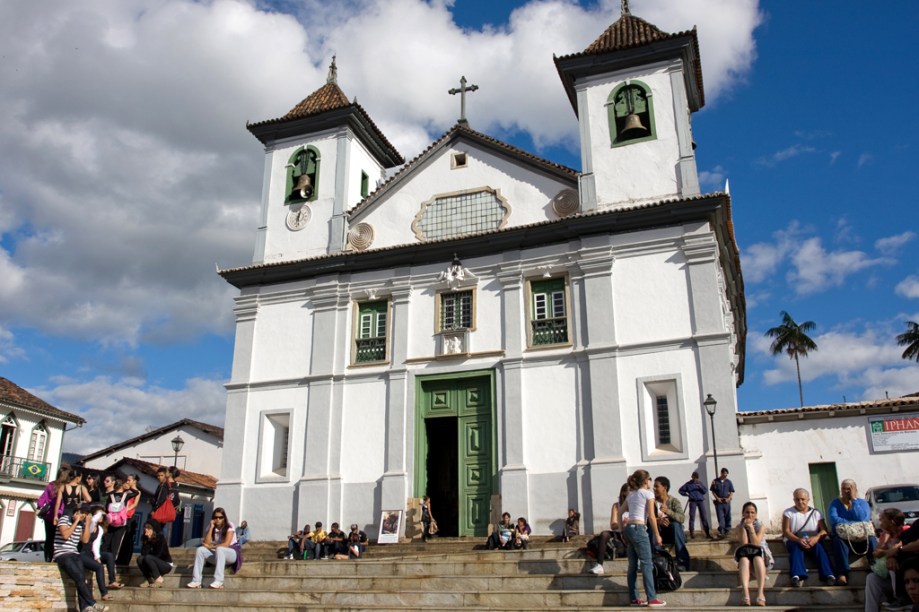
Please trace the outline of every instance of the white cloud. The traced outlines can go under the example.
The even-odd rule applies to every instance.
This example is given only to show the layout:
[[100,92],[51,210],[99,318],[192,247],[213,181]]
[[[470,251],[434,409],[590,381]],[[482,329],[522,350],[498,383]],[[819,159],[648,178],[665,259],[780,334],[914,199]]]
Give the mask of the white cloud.
[[768,156],[759,158],[756,162],[760,165],[771,167],[800,155],[813,153],[818,150],[811,146],[795,144],[778,151]]
[[859,157],[857,161],[857,167],[860,168],[872,162],[874,158],[873,154],[867,153],[862,153]]
[[813,294],[833,286],[841,286],[847,277],[862,270],[881,265],[891,265],[896,262],[887,258],[870,258],[863,252],[855,250],[825,251],[820,238],[813,237],[806,240],[797,247],[791,258],[793,268],[788,274],[788,281],[799,295]]
[[762,282],[775,273],[778,269],[796,249],[804,231],[796,221],[792,221],[785,230],[780,230],[773,233],[774,242],[768,243],[756,243],[742,250],[742,261],[744,278],[749,282]]
[[[261,190],[263,150],[245,129],[245,122],[279,117],[324,82],[330,56],[338,54],[339,82],[348,95],[357,98],[404,156],[411,159],[457,119],[458,102],[445,93],[464,74],[481,88],[468,100],[471,127],[494,133],[526,131],[537,145],[576,145],[576,122],[551,58],[582,50],[619,16],[617,1],[587,10],[567,0],[533,1],[514,10],[507,24],[470,32],[453,24],[450,1],[394,0],[307,1],[274,4],[297,14],[263,11],[249,1],[94,0],[76,3],[3,3],[0,9],[0,113],[0,239],[0,317],[10,329],[26,325],[50,334],[132,347],[151,335],[162,341],[232,331],[232,289],[214,273],[214,264],[241,265],[251,258]],[[743,80],[755,57],[753,31],[762,19],[756,0],[689,0],[678,3],[650,0],[636,3],[632,11],[667,31],[684,31],[698,24],[709,104]]]
[[25,354],[24,350],[16,344],[15,335],[9,330],[0,325],[0,364],[8,363],[10,360],[22,358]]
[[[901,351],[894,339],[896,334],[894,322],[878,322],[866,325],[861,330],[835,329],[822,334],[810,335],[819,348],[800,359],[802,381],[806,383],[824,377],[834,380],[834,386],[841,388],[858,388],[862,390],[860,397],[847,397],[848,401],[883,398],[886,390],[892,398],[916,391],[915,369],[901,359]],[[751,331],[748,346],[753,354],[769,358],[773,367],[763,370],[763,380],[768,385],[797,382],[797,375],[794,360],[784,355],[772,356],[769,348],[771,340],[759,332]]]
[[105,377],[83,382],[60,378],[55,381],[57,386],[30,390],[35,395],[62,410],[82,416],[87,422],[84,427],[70,431],[65,437],[64,450],[83,454],[104,448],[122,440],[141,434],[149,427],[159,427],[185,418],[189,418],[223,427],[226,396],[222,381],[196,378],[186,381],[185,387],[177,390],[143,385],[135,378],[110,379]]
[[726,171],[721,165],[717,165],[709,171],[699,171],[699,181],[704,191],[723,191],[725,187],[725,182],[727,175]]
[[905,245],[913,240],[917,235],[911,231],[906,231],[899,234],[879,239],[874,243],[875,249],[885,255],[896,255],[899,250]]
[[897,294],[910,299],[919,298],[919,276],[914,275],[910,275],[897,284],[895,290],[896,294]]

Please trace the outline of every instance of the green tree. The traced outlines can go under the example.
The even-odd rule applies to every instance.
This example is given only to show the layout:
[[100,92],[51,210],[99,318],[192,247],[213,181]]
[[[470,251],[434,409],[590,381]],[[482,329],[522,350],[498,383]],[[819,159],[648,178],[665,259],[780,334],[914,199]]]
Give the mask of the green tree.
[[901,354],[903,359],[911,360],[914,359],[919,361],[919,324],[912,321],[907,321],[907,331],[897,336],[898,345],[902,346],[906,346],[906,350]]
[[807,334],[816,328],[816,324],[812,321],[807,321],[800,324],[796,323],[787,312],[781,310],[782,324],[766,331],[765,335],[774,339],[770,347],[773,356],[785,352],[795,360],[799,387],[799,396],[801,407],[803,407],[803,389],[801,379],[799,356],[807,357],[809,351],[816,351],[818,348],[816,344]]

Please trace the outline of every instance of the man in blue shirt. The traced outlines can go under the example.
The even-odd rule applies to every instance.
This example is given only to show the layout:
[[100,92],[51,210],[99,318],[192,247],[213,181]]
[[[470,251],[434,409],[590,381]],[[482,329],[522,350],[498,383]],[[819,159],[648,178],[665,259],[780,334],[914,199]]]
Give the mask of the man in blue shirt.
[[720,477],[712,481],[710,488],[712,493],[717,517],[719,522],[718,531],[720,537],[726,537],[729,533],[731,529],[731,502],[733,494],[735,490],[732,483],[728,478],[729,470],[725,468],[720,469]]
[[708,539],[712,539],[709,523],[709,515],[706,497],[707,489],[701,481],[698,472],[693,472],[691,476],[691,480],[686,482],[679,490],[680,495],[688,498],[687,509],[689,532],[690,539],[694,538],[695,517],[697,510],[699,515],[702,529]]

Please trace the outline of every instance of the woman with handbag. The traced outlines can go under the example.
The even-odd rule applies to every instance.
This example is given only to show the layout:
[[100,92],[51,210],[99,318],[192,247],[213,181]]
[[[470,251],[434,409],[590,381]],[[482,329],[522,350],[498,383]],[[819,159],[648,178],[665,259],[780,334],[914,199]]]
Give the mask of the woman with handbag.
[[866,500],[858,498],[856,483],[850,479],[845,479],[840,486],[840,496],[830,503],[827,512],[831,548],[838,585],[845,586],[848,582],[850,551],[859,556],[866,556],[871,559],[877,543],[871,518],[871,510]]
[[[71,480],[71,468],[67,465],[62,465],[58,470],[56,480],[47,484],[37,503],[39,508],[38,515],[44,522],[45,527],[44,562],[51,562],[53,558],[56,520],[61,514],[55,514],[56,502],[59,490]],[[63,507],[60,507],[59,512],[63,513]]]
[[735,551],[734,558],[738,565],[743,595],[742,603],[745,607],[751,605],[749,586],[751,571],[751,565],[757,582],[758,588],[756,600],[756,606],[765,606],[766,602],[764,594],[767,570],[772,568],[774,562],[765,537],[765,525],[757,519],[757,506],[752,502],[746,502],[742,509],[742,522],[735,530],[739,545]]
[[159,483],[155,492],[152,504],[152,510],[150,518],[158,522],[161,527],[172,523],[176,518],[176,514],[175,507],[172,501],[171,490],[168,480],[168,468],[161,466],[157,469],[156,476]]
[[816,509],[809,507],[809,493],[806,489],[798,488],[793,493],[794,505],[784,511],[782,522],[783,538],[789,557],[792,587],[800,587],[808,576],[804,561],[805,555],[813,556],[817,562],[819,578],[831,586],[835,584],[835,578],[832,567],[824,547],[820,544],[820,540],[828,535],[822,514]]

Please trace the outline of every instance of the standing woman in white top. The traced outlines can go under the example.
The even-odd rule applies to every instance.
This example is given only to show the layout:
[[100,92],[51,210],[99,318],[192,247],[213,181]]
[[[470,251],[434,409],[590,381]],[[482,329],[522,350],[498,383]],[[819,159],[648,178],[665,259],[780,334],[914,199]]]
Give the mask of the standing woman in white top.
[[236,542],[235,527],[228,521],[226,513],[223,508],[218,507],[213,511],[211,520],[201,546],[197,547],[192,580],[186,587],[196,589],[201,588],[204,563],[212,559],[215,565],[214,579],[209,588],[220,589],[224,587],[224,573],[226,565],[231,564],[235,565],[237,561],[237,551],[232,547]]
[[[657,546],[662,546],[662,540],[657,526],[655,500],[654,495],[651,490],[651,477],[647,471],[639,469],[633,473],[628,482],[631,492],[626,499],[625,505],[629,515],[628,522],[622,531],[627,544],[628,566],[627,577],[631,606],[663,607],[666,603],[657,599],[653,571],[651,537],[654,537]],[[643,580],[647,601],[640,599],[637,587],[637,565],[641,561]]]

